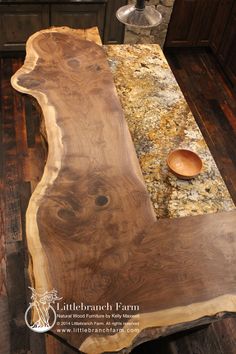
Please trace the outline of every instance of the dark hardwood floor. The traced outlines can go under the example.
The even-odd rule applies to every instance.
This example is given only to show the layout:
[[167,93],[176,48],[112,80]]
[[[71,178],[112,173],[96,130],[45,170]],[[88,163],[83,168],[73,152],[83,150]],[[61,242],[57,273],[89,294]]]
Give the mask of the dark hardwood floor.
[[[71,354],[79,352],[55,340],[52,336],[35,334],[27,329],[24,322],[24,312],[29,301],[27,286],[27,256],[25,251],[25,236],[24,232],[25,218],[25,213],[32,190],[41,177],[45,156],[40,142],[38,113],[32,105],[29,97],[20,95],[10,87],[10,81],[11,76],[24,61],[20,58],[1,58],[0,63],[0,166],[1,216],[2,221],[0,239],[0,317],[4,316],[5,321],[0,321],[0,354],[9,354],[8,340],[11,354]],[[236,202],[236,103],[234,94],[227,81],[222,74],[210,53],[205,50],[176,50],[167,54],[169,62],[201,129],[235,202]],[[181,333],[140,345],[131,353],[136,354],[236,354],[236,319],[232,318],[219,321],[209,326]],[[6,299],[9,305],[9,312],[6,311]]]

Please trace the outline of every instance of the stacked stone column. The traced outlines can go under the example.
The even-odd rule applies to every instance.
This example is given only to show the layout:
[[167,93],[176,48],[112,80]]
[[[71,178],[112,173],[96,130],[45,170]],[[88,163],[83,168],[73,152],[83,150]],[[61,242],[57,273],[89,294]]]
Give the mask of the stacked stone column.
[[[140,29],[126,26],[124,43],[138,44],[139,43],[143,44],[148,43],[158,43],[162,47],[163,47],[165,40],[170,19],[174,3],[174,0],[150,0],[145,2],[147,3],[145,4],[155,6],[162,15],[163,19],[161,24],[155,28],[149,29]],[[135,0],[129,0],[129,3],[135,3]]]

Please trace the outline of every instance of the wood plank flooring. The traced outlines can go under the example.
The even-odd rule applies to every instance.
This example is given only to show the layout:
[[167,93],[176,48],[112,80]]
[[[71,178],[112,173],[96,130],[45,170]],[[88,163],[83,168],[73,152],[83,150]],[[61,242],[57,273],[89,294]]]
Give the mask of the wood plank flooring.
[[[9,343],[7,343],[7,336],[3,346],[3,342],[0,343],[0,354],[6,354],[10,353],[19,354],[27,353],[32,349],[32,353],[36,353],[30,346],[30,340],[34,333],[29,331],[25,325],[24,318],[24,313],[27,307],[28,300],[26,294],[30,292],[27,291],[27,254],[25,251],[25,213],[31,193],[31,183],[37,176],[36,172],[32,178],[27,178],[24,172],[28,163],[30,166],[30,148],[27,137],[29,133],[26,123],[25,114],[27,107],[32,111],[32,106],[29,97],[22,96],[13,90],[10,84],[10,78],[15,71],[22,65],[23,59],[14,59],[6,58],[0,60],[1,70],[0,95],[1,109],[0,113],[1,131],[1,139],[0,143],[1,151],[0,155],[1,167],[1,184],[4,192],[1,199],[3,206],[4,233],[5,237],[6,279],[7,284],[9,328],[8,333]],[[38,126],[38,121],[34,120],[34,115],[29,112],[27,119],[32,119],[34,128],[30,127],[30,134],[35,136],[35,141],[38,134],[37,128]],[[37,150],[36,145],[34,142],[34,149]]]
[[[24,312],[29,301],[29,296],[27,274],[27,255],[25,251],[25,238],[24,231],[26,207],[32,190],[41,176],[44,163],[38,164],[38,160],[44,162],[45,156],[40,142],[39,127],[39,115],[32,105],[29,97],[17,94],[11,87],[9,80],[11,76],[24,61],[20,58],[1,58],[0,63],[0,154],[0,179],[1,199],[0,272],[0,309],[1,319],[5,320],[0,322],[0,354],[71,354],[79,352],[59,342],[49,335],[43,335],[35,334],[27,329],[24,323]],[[236,144],[234,144],[236,137],[236,126],[235,113],[236,103],[234,95],[227,82],[215,63],[210,53],[204,50],[197,53],[190,51],[186,53],[176,53],[168,54],[168,59],[189,104],[213,154],[235,202],[236,200]],[[131,353],[139,354],[236,354],[236,319],[226,319],[209,326],[182,333],[140,345]]]

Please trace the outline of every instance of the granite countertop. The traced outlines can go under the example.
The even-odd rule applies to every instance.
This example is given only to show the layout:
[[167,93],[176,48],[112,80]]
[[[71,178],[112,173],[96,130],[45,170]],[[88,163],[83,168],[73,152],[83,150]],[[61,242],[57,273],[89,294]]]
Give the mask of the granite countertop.
[[[159,45],[151,44],[145,45],[116,45],[104,46],[108,56],[109,63],[113,73],[116,86],[130,131],[132,136],[143,174],[156,214],[158,218],[170,217],[178,217],[233,210],[235,207],[218,169],[200,131]],[[188,181],[180,180],[169,171],[166,162],[168,153],[177,148],[188,148],[199,154],[203,161],[203,172],[197,177]]]

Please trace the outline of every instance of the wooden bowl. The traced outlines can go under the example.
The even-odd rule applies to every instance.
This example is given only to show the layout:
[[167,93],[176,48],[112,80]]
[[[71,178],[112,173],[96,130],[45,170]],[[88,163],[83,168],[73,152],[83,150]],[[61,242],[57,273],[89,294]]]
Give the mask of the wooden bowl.
[[173,151],[169,154],[167,159],[167,163],[172,173],[176,175],[178,178],[183,179],[189,179],[193,178],[198,175],[201,171],[203,166],[202,161],[199,156],[195,153],[189,150],[183,149],[179,149]]

